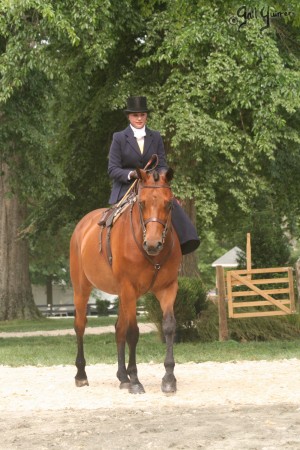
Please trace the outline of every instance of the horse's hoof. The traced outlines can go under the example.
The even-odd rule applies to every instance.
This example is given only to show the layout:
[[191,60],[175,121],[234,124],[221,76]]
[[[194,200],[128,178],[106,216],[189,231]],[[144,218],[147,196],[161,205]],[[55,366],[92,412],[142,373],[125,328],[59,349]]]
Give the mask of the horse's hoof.
[[177,390],[176,381],[172,382],[162,382],[161,389],[163,393],[168,394],[175,394]]
[[119,387],[120,389],[124,389],[129,390],[130,386],[130,382],[121,382]]
[[76,379],[75,377],[75,385],[78,387],[89,386],[89,384],[88,379]]
[[140,383],[136,384],[130,384],[129,391],[129,393],[134,394],[141,394],[145,393],[145,391],[143,385]]

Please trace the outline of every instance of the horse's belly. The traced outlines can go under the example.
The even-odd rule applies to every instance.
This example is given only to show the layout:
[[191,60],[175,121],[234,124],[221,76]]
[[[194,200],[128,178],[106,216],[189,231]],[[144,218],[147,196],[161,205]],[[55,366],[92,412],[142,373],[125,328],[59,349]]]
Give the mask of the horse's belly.
[[94,287],[111,294],[117,294],[117,284],[115,278],[114,278],[110,267],[107,267],[107,263],[102,255],[102,257],[99,257],[97,263],[92,264],[90,260],[85,260],[83,257],[83,268],[85,275],[89,281]]
[[83,240],[81,248],[82,262],[82,266],[85,276],[94,287],[99,289],[110,294],[118,294],[117,286],[117,282],[113,274],[111,267],[108,262],[106,255],[100,250],[99,245],[95,239],[87,239],[89,238]]

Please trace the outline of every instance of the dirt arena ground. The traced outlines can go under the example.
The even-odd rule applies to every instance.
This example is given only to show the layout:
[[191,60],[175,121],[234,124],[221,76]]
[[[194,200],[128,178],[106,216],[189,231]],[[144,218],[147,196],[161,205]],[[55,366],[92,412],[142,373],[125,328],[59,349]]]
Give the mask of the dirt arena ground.
[[175,369],[178,382],[178,391],[176,395],[166,396],[160,391],[160,382],[164,372],[163,364],[139,364],[139,376],[147,394],[131,395],[119,389],[116,377],[116,366],[99,364],[87,367],[90,386],[76,389],[74,382],[75,368],[70,366],[12,368],[0,366],[1,381],[0,392],[0,446],[1,450],[24,449],[65,449],[69,450],[158,449],[253,450],[291,450],[300,449],[300,360],[273,361],[188,364],[177,365]]

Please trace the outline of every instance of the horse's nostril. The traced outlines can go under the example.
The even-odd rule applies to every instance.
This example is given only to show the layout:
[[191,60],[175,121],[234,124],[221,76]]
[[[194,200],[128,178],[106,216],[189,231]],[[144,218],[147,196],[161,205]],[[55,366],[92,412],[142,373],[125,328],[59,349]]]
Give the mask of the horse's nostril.
[[150,255],[154,255],[158,254],[161,250],[163,246],[162,242],[160,242],[160,241],[154,244],[151,244],[145,240],[143,243],[143,247],[146,252]]

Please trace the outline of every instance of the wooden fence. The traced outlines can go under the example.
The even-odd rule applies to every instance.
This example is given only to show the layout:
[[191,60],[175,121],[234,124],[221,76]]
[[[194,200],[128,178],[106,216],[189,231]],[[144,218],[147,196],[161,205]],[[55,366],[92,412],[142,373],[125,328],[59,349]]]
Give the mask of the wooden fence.
[[240,318],[266,316],[283,315],[296,313],[295,304],[293,278],[292,267],[281,267],[279,268],[272,268],[241,270],[232,270],[227,272],[227,284],[228,314],[230,318]]
[[[227,309],[226,302],[228,305],[228,316],[231,318],[243,318],[265,316],[276,316],[292,314],[296,313],[294,288],[293,271],[291,267],[252,269],[251,252],[251,237],[249,232],[247,235],[246,266],[245,270],[228,270],[225,277],[224,269],[221,265],[216,267],[216,276],[218,292],[219,324],[219,339],[223,341],[228,339]],[[298,279],[299,287],[300,283]]]

